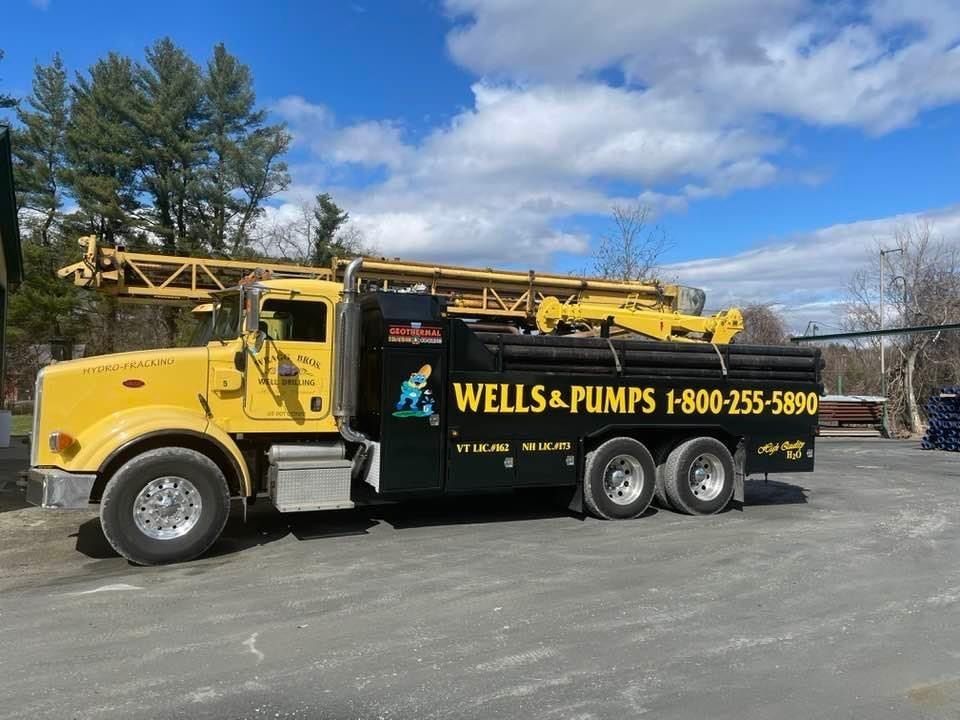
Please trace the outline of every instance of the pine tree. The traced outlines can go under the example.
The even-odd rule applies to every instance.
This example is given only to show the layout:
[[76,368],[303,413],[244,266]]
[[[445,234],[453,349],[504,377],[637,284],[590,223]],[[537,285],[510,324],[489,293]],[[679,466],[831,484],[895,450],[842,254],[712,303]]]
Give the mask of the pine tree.
[[[18,102],[17,99],[10,95],[0,92],[0,109],[12,108],[16,106]],[[0,61],[2,61],[4,57],[4,51],[0,48]]]
[[[112,246],[138,242],[138,227],[142,222],[142,203],[138,181],[142,168],[141,142],[143,135],[136,123],[137,116],[143,112],[143,100],[136,87],[138,68],[131,59],[111,53],[91,67],[87,77],[79,76],[72,88],[71,115],[67,131],[67,156],[69,167],[66,178],[69,189],[79,208],[71,219],[78,229],[95,234],[102,243]],[[119,346],[124,329],[119,320],[119,309],[114,298],[98,298],[91,316],[97,326],[94,335],[100,352],[114,352]]]
[[208,65],[205,80],[205,120],[201,130],[207,143],[209,152],[200,207],[199,232],[213,251],[235,255],[249,252],[249,227],[262,212],[262,202],[288,186],[290,180],[286,165],[281,158],[289,147],[290,137],[283,125],[266,125],[266,111],[257,108],[252,78],[249,68],[228,52],[222,44],[218,44]]
[[17,114],[21,127],[15,130],[14,147],[17,163],[15,168],[19,207],[31,212],[24,222],[37,230],[37,238],[45,247],[53,243],[52,230],[63,204],[64,178],[66,167],[66,135],[70,106],[66,70],[58,53],[49,66],[35,65],[32,93],[19,108]]
[[316,222],[311,240],[311,262],[317,266],[328,266],[333,258],[347,256],[352,254],[352,248],[345,247],[340,241],[339,230],[350,216],[336,204],[328,193],[317,194],[314,212]]
[[136,120],[143,137],[139,146],[142,163],[142,187],[151,196],[152,206],[149,212],[152,222],[148,227],[159,236],[167,253],[190,254],[199,249],[189,235],[190,215],[197,201],[202,159],[202,139],[199,131],[203,118],[202,76],[199,66],[167,37],[158,41],[146,51],[146,66],[138,71],[137,82],[142,98],[141,112]]
[[8,308],[8,336],[9,366],[26,375],[36,371],[46,355],[40,350],[56,338],[72,342],[81,336],[86,326],[79,289],[57,278],[56,269],[78,256],[76,244],[63,232],[62,213],[66,164],[66,133],[70,104],[65,68],[59,55],[55,55],[50,65],[35,65],[31,95],[18,107],[17,116],[20,123],[14,135],[15,175],[26,276],[17,293],[11,295]]
[[115,245],[131,236],[139,222],[138,214],[142,207],[137,181],[141,166],[141,154],[138,149],[142,135],[134,120],[142,108],[142,100],[136,89],[137,68],[131,59],[110,52],[107,58],[99,61],[90,69],[88,77],[79,76],[72,88],[73,98],[71,116],[67,131],[67,156],[70,168],[66,176],[72,194],[89,229],[108,245]]

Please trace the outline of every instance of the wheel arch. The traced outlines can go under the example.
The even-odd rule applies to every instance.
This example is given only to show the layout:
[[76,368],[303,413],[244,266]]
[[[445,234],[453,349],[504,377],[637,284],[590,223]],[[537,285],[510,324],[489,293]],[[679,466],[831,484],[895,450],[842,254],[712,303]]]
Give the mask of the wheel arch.
[[227,435],[226,439],[233,447],[227,446],[222,439],[216,438],[207,433],[186,429],[173,429],[148,432],[131,439],[114,449],[103,461],[97,471],[97,478],[91,492],[91,501],[98,502],[101,498],[106,485],[115,472],[132,458],[147,451],[164,447],[182,447],[194,450],[207,456],[217,464],[227,480],[231,495],[245,497],[251,494],[252,488],[248,470],[239,450]]

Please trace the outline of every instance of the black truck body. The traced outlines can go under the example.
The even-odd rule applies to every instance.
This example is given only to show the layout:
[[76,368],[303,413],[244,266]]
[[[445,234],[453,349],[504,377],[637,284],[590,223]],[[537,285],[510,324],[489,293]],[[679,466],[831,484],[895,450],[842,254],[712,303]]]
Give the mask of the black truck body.
[[611,437],[639,439],[659,462],[679,443],[691,437],[716,437],[736,459],[738,474],[812,471],[814,463],[814,440],[821,386],[819,349],[728,345],[474,332],[465,321],[445,317],[442,299],[424,294],[371,293],[363,296],[357,427],[380,446],[374,482],[379,495],[401,497],[416,494],[460,493],[538,486],[577,486],[584,476],[587,453]]

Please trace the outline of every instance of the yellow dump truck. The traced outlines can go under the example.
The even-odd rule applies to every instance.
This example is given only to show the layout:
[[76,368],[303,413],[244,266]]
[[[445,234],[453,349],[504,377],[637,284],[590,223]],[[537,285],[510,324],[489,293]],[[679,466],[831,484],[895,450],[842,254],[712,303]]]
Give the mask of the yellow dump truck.
[[[38,374],[27,499],[46,508],[98,507],[105,536],[119,553],[138,564],[153,564],[193,558],[208,549],[223,529],[232,501],[265,496],[282,512],[347,508],[363,502],[539,486],[568,488],[572,503],[606,519],[640,516],[656,493],[664,504],[686,513],[707,514],[721,510],[741,487],[744,473],[812,470],[821,363],[816,349],[747,347],[725,344],[741,326],[736,310],[708,317],[631,306],[603,308],[598,337],[561,334],[566,316],[576,325],[586,316],[568,299],[550,303],[549,333],[488,326],[449,311],[452,299],[432,293],[362,286],[363,259],[343,267],[342,281],[299,277],[260,279],[205,294],[214,306],[210,338],[203,345],[92,357],[52,365]],[[626,327],[645,338],[617,338],[606,330]]]

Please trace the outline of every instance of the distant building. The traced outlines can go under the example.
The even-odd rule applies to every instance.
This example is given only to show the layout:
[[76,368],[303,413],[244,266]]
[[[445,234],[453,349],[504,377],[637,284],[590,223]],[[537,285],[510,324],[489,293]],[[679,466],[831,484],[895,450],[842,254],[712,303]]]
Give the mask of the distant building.
[[6,324],[8,295],[23,281],[24,271],[13,178],[13,168],[10,132],[8,127],[0,126],[0,378],[6,378],[4,363],[6,355]]

